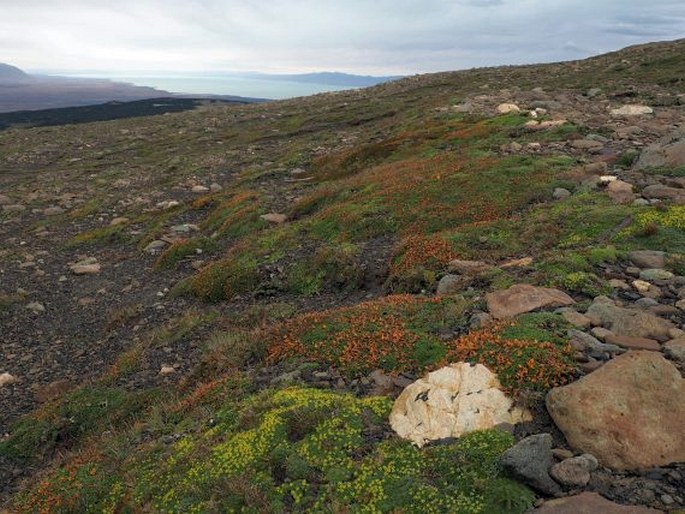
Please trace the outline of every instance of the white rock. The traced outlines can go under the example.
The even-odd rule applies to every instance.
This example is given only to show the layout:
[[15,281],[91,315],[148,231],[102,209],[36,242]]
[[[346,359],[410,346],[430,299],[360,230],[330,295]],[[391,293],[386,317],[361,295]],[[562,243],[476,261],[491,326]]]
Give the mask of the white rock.
[[17,382],[18,380],[17,378],[10,374],[6,372],[0,374],[0,388],[6,385],[9,385]]
[[37,302],[32,302],[26,305],[26,309],[31,311],[35,314],[39,314],[45,312],[45,308],[41,303]]
[[202,185],[197,185],[193,187],[192,187],[191,191],[194,193],[205,193],[210,191],[211,190],[207,187]]
[[641,280],[636,280],[632,282],[633,287],[639,292],[642,293],[649,291],[651,284],[648,282]]
[[602,175],[604,176],[600,176],[600,183],[604,184],[608,184],[612,182],[619,180],[617,176],[609,175]]
[[498,113],[503,114],[505,114],[513,112],[520,112],[520,108],[515,104],[511,103],[503,103],[498,105],[496,109]]
[[651,114],[654,112],[652,108],[647,106],[641,105],[634,104],[630,105],[625,105],[620,108],[611,110],[611,116],[634,116]]
[[175,367],[166,365],[162,365],[159,374],[162,375],[168,375],[176,372]]
[[500,424],[512,424],[532,419],[528,411],[513,406],[513,401],[502,392],[500,384],[496,376],[484,366],[479,364],[455,363],[428,374],[407,387],[397,399],[390,415],[390,426],[403,438],[410,440],[420,447],[429,441],[452,437],[457,437],[472,431],[491,428]]

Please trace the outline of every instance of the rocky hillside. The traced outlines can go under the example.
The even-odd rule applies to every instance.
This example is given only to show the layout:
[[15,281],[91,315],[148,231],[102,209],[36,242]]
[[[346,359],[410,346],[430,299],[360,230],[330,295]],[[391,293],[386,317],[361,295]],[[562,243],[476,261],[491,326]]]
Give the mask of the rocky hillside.
[[252,105],[207,105],[181,113],[57,127],[14,128],[0,132],[0,506],[8,512],[461,512],[467,513],[678,512],[685,508],[684,369],[685,345],[685,40],[637,47],[579,62],[472,70],[413,77],[367,89]]

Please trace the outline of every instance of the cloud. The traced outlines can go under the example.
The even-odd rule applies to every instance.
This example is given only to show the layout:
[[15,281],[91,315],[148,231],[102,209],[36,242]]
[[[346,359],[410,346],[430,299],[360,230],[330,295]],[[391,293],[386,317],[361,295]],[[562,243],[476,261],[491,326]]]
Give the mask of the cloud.
[[653,0],[646,6],[643,0],[415,0],[255,0],[28,0],[0,0],[3,5],[0,20],[1,60],[31,69],[174,70],[232,70],[297,71],[339,70],[363,73],[408,73],[454,69],[477,66],[572,59],[650,40],[685,37],[685,3],[681,0]]

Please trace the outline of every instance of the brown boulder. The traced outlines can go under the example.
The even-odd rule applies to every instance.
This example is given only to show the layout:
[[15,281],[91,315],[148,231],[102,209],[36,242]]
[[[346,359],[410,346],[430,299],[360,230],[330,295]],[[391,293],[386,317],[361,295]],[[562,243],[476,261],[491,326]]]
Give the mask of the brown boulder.
[[526,284],[519,284],[513,286],[506,290],[502,290],[487,294],[486,298],[488,309],[494,318],[499,319],[511,318],[523,313],[529,312],[544,307],[558,307],[567,306],[575,303],[573,299],[565,293],[557,289],[537,287]]
[[607,187],[607,193],[614,203],[619,204],[629,204],[634,200],[636,196],[633,192],[633,185],[620,180],[616,180],[609,183]]
[[581,451],[595,455],[602,465],[616,469],[634,469],[654,467],[685,461],[685,439],[682,434],[685,421],[685,383],[676,367],[659,353],[646,351],[635,351],[616,357],[596,371],[569,385],[551,390],[546,397],[547,408],[556,424],[564,434],[571,446]]
[[642,514],[662,514],[662,511],[640,506],[629,506],[617,504],[606,499],[596,493],[585,492],[578,495],[561,498],[549,501],[543,504],[543,506],[534,510],[532,514]]

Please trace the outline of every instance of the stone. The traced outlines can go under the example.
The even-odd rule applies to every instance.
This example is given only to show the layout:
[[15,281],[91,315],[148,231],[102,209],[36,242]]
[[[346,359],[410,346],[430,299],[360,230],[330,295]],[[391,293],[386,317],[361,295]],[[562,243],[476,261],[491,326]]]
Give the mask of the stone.
[[607,187],[607,193],[614,203],[619,204],[629,204],[635,199],[635,195],[633,192],[633,188],[632,184],[619,180],[610,181]]
[[175,225],[170,228],[171,231],[177,234],[187,234],[199,230],[198,226],[194,224],[185,223],[183,224]]
[[658,317],[648,312],[618,307],[608,297],[596,297],[586,314],[589,317],[595,317],[600,321],[601,325],[618,335],[623,335],[633,337],[642,337],[651,338],[663,342],[669,340],[669,330],[676,327],[669,321]]
[[628,259],[636,266],[644,269],[649,268],[664,269],[666,258],[666,253],[662,251],[640,250],[631,252],[628,255]]
[[584,492],[578,495],[555,499],[546,502],[540,507],[532,511],[532,514],[663,514],[662,511],[640,506],[626,506],[615,503],[604,498],[598,494],[593,492]]
[[685,311],[685,300],[679,300],[675,305],[677,309]]
[[591,330],[591,334],[598,339],[602,341],[604,341],[607,336],[613,335],[613,332],[603,327],[595,327]]
[[527,267],[533,264],[534,260],[532,257],[525,257],[523,258],[515,259],[507,261],[499,265],[500,269],[505,269],[516,268]]
[[632,285],[635,289],[637,291],[640,293],[645,293],[649,291],[652,286],[652,284],[643,280],[633,280]]
[[521,109],[515,104],[511,103],[501,103],[496,107],[496,111],[500,114],[516,113],[520,112]]
[[611,355],[617,353],[624,353],[623,349],[615,345],[611,345],[603,343],[591,335],[581,331],[573,329],[568,331],[569,343],[579,351],[585,352],[591,357],[599,359],[605,358],[605,354]]
[[374,388],[371,394],[378,396],[384,396],[389,394],[393,392],[395,388],[393,377],[386,374],[381,369],[377,369],[370,373],[368,377],[374,384]]
[[513,286],[506,290],[502,290],[487,294],[486,299],[489,311],[495,319],[501,319],[512,318],[517,315],[545,307],[559,307],[571,305],[575,303],[573,299],[565,293],[557,289],[538,287],[526,284],[519,284]]
[[664,344],[663,347],[664,354],[668,357],[673,360],[681,363],[685,363],[685,336],[680,338],[671,340]]
[[660,184],[656,184],[645,187],[642,191],[642,196],[649,199],[672,200],[678,203],[683,203],[685,200],[685,189],[671,187]]
[[603,184],[607,185],[613,182],[618,180],[618,176],[608,175],[602,175],[604,176],[600,176],[600,183]]
[[562,448],[553,448],[552,453],[555,458],[559,460],[565,460],[574,457],[574,453],[572,451]]
[[448,271],[452,273],[456,273],[464,275],[476,275],[491,270],[494,266],[481,261],[472,261],[455,259],[449,262],[447,266]]
[[523,439],[502,454],[500,461],[504,469],[510,473],[516,478],[540,492],[549,495],[556,495],[561,492],[561,488],[550,476],[548,472],[553,463],[552,448],[552,435],[544,433],[530,436]]
[[609,285],[614,289],[629,290],[630,288],[629,284],[627,284],[624,280],[616,279],[613,279],[609,280]]
[[559,200],[567,198],[571,196],[571,192],[568,190],[564,188],[555,188],[553,192],[553,198]]
[[71,272],[76,275],[83,275],[96,274],[101,271],[101,266],[94,257],[90,257],[82,260],[70,266]]
[[616,109],[612,109],[610,112],[612,116],[617,117],[637,116],[644,115],[653,114],[653,109],[649,106],[634,104],[629,104]]
[[657,301],[651,298],[641,298],[635,302],[634,305],[642,309],[649,309],[656,306],[661,305]]
[[219,184],[215,182],[213,182],[210,186],[210,192],[214,193],[219,192],[223,190],[223,187]]
[[579,456],[566,459],[559,463],[553,465],[550,469],[550,475],[554,480],[563,485],[573,487],[582,487],[588,484],[591,478],[590,473],[598,468],[599,465],[597,460],[592,454],[584,454]]
[[26,309],[31,311],[35,314],[39,314],[45,312],[46,309],[45,309],[44,305],[38,302],[32,302],[26,305]]
[[111,220],[110,225],[111,226],[125,225],[125,224],[129,223],[129,218],[125,217],[116,217]]
[[166,365],[162,365],[159,374],[162,375],[167,375],[172,374],[176,372],[176,369],[172,366]]
[[207,187],[202,185],[196,185],[192,187],[191,192],[200,194],[209,192],[211,190]]
[[283,214],[273,213],[269,213],[260,216],[261,219],[270,223],[277,225],[284,224],[287,220],[287,216]]
[[532,419],[528,410],[515,407],[512,400],[501,391],[501,386],[495,374],[480,364],[456,363],[427,374],[404,389],[395,402],[390,417],[391,428],[401,437],[410,440],[420,447],[429,441],[460,436],[471,431],[492,428],[503,423],[512,424]]
[[661,351],[661,345],[656,340],[647,338],[626,336],[624,335],[610,334],[605,339],[605,343],[615,345],[632,350],[638,350]]
[[647,147],[641,154],[638,160],[635,164],[635,169],[642,170],[657,168],[676,168],[685,165],[685,128],[681,128],[663,138],[659,141]]
[[589,139],[579,139],[571,142],[571,146],[576,149],[585,150],[596,150],[600,149],[604,147],[603,143]]
[[608,167],[606,162],[601,161],[587,164],[583,167],[583,171],[588,174],[593,175],[606,175]]
[[26,206],[19,204],[11,204],[7,205],[3,205],[2,208],[3,212],[10,213],[17,213],[22,212],[26,210]]
[[582,314],[577,312],[573,310],[562,311],[562,317],[569,323],[574,326],[582,328],[588,328],[591,324],[591,320],[587,317]]
[[15,376],[14,376],[9,373],[5,372],[4,372],[0,374],[0,388],[4,387],[4,386],[13,384],[19,381],[18,380]]
[[47,208],[43,210],[43,214],[46,216],[55,216],[63,214],[66,211],[62,208],[57,206],[53,206]]
[[631,351],[613,359],[596,371],[569,385],[552,389],[546,397],[547,408],[555,423],[564,434],[572,448],[595,455],[602,465],[618,470],[629,470],[662,466],[685,461],[685,439],[682,431],[685,418],[685,382],[676,367],[659,353],[646,351]]
[[145,247],[144,252],[151,254],[155,254],[160,252],[162,250],[167,246],[167,242],[160,240],[154,240]]
[[443,276],[438,283],[436,293],[439,296],[446,296],[453,295],[461,291],[463,287],[464,281],[459,275],[448,274]]
[[658,281],[662,280],[666,281],[671,280],[674,276],[674,274],[666,270],[662,269],[643,269],[640,274],[640,279],[647,281]]

